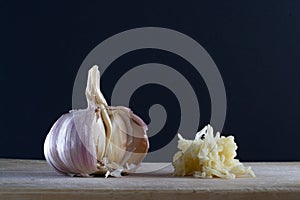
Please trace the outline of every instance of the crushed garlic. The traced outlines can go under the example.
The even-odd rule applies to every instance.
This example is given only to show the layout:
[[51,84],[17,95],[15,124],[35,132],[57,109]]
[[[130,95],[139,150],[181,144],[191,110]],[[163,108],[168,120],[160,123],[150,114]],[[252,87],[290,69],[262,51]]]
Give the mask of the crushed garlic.
[[178,148],[180,151],[175,154],[173,158],[174,175],[181,176],[187,176],[192,175],[199,178],[211,178],[216,177],[228,179],[232,179],[243,176],[248,175],[255,177],[254,173],[250,167],[246,167],[235,158],[237,154],[236,152],[237,146],[235,142],[233,136],[224,137],[219,135],[221,134],[217,132],[215,137],[213,133],[213,129],[210,125],[206,125],[201,131],[197,133],[194,140],[186,140],[179,134]]

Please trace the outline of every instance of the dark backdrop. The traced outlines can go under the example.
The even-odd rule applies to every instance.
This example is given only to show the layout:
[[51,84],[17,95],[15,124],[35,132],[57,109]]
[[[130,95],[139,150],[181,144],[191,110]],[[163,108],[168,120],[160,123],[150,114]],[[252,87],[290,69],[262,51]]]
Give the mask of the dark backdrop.
[[[82,1],[81,3],[61,1],[45,1],[0,1],[0,90],[1,94],[0,143],[0,157],[43,159],[43,141],[52,124],[62,114],[71,109],[73,84],[78,69],[86,55],[98,44],[105,39],[115,34],[128,29],[147,26],[154,26],[170,28],[184,33],[198,41],[209,53],[217,65],[223,78],[226,89],[228,104],[227,117],[223,131],[225,135],[231,134],[235,135],[239,146],[239,158],[244,161],[275,161],[300,160],[299,142],[300,96],[300,60],[300,0],[248,1],[200,1],[180,3],[160,1],[140,1],[133,3],[126,1],[110,4],[103,1]],[[183,62],[166,52],[154,51],[139,51],[121,58],[112,64],[120,67],[148,62],[163,62],[174,66]],[[200,124],[205,125],[209,116],[209,95],[201,107],[201,113],[204,117]],[[203,94],[208,95],[204,84]]]

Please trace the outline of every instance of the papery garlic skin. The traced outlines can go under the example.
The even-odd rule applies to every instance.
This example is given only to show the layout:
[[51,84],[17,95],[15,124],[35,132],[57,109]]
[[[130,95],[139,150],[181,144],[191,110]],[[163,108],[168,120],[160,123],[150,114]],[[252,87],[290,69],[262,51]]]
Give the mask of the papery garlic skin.
[[106,140],[105,135],[105,130],[103,122],[97,118],[97,113],[93,110],[87,109],[85,110],[73,111],[63,115],[56,121],[46,138],[44,145],[44,149],[46,160],[58,171],[65,174],[77,174],[86,175],[98,171],[97,166],[97,159],[102,158],[105,152],[105,144]]
[[212,127],[209,125],[204,127],[201,131],[197,133],[194,140],[186,140],[179,134],[178,148],[180,151],[175,154],[173,158],[174,175],[181,176],[187,176],[192,175],[199,178],[211,178],[216,177],[228,179],[232,179],[238,177],[248,175],[255,177],[254,173],[250,167],[246,167],[236,159],[235,160],[237,146],[234,141],[234,137],[230,136],[226,137],[222,136],[221,137],[219,132],[214,136]]
[[81,110],[75,110],[60,117],[53,126],[47,136],[44,145],[44,152],[47,162],[55,168],[58,172],[69,175],[75,175],[88,176],[92,174],[103,174],[116,176],[120,176],[122,172],[134,172],[146,155],[149,148],[148,138],[146,133],[147,127],[145,123],[128,108],[120,106],[113,107],[108,105],[100,90],[100,74],[96,65],[89,71],[86,92],[86,96],[89,108]]

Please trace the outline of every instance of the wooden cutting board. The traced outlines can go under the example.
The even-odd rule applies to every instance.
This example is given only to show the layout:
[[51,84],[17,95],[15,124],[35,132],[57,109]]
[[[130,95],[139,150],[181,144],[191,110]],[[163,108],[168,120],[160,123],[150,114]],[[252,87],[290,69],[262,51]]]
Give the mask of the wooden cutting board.
[[44,161],[36,160],[26,160],[0,159],[0,199],[38,199],[42,200],[63,199],[86,199],[90,200],[99,199],[129,199],[133,200],[138,199],[156,199],[160,200],[169,199],[200,199],[210,200],[214,199],[231,200],[237,199],[241,200],[248,199],[295,199],[300,200],[300,162],[268,163],[244,163],[248,166],[251,166],[257,177],[255,178],[239,178],[234,180],[214,179],[201,179],[190,177],[178,177],[170,176],[173,170],[172,166],[165,163],[142,163],[141,170],[148,171],[154,168],[163,168],[158,171],[146,173],[140,173],[128,175],[120,178],[107,178],[97,177],[93,178],[71,177],[64,176],[57,173]]

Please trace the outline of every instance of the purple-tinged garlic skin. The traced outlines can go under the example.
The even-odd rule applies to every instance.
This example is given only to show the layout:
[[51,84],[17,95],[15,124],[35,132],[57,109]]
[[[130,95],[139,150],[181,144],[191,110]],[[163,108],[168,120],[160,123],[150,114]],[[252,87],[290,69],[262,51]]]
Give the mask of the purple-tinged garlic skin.
[[44,145],[44,153],[47,161],[60,173],[72,175],[72,174],[85,175],[98,171],[97,166],[97,157],[102,158],[104,154],[105,142],[105,129],[102,121],[98,119],[94,110],[90,109],[78,110],[62,115],[54,124],[46,138]]

